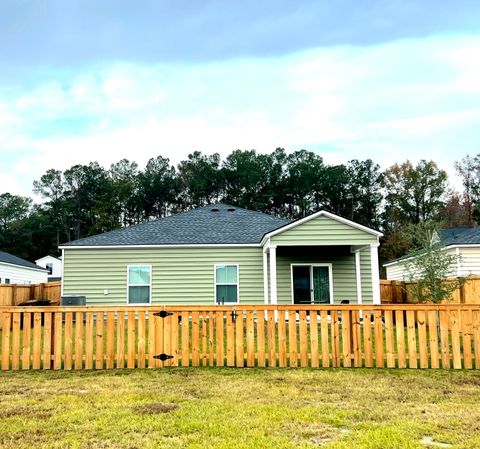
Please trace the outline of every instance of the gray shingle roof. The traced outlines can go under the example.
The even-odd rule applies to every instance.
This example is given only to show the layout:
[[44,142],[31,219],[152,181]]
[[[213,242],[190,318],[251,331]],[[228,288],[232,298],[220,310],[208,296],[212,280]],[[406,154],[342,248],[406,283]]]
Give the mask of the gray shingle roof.
[[259,243],[265,234],[288,224],[290,221],[266,214],[236,207],[221,203],[217,203],[160,219],[88,237],[67,243],[62,246],[105,246],[128,245],[215,244],[246,244]]
[[454,245],[471,244],[480,244],[480,227],[475,227],[471,228],[450,228],[440,229],[442,243],[446,246]]
[[0,262],[16,265],[24,267],[37,269],[47,271],[46,269],[26,260],[6,252],[2,251],[0,251]]

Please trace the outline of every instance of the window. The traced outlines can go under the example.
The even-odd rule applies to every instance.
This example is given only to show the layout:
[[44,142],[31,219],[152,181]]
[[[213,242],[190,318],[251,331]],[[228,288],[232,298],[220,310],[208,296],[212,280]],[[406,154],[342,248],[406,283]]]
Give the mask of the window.
[[239,303],[239,298],[238,265],[234,264],[217,264],[215,267],[215,300],[217,304]]
[[10,279],[9,278],[5,278],[5,284],[10,284]]
[[130,265],[128,268],[128,279],[127,283],[128,293],[128,304],[151,304],[151,265]]
[[53,264],[51,263],[47,263],[46,266],[47,271],[48,269],[48,274],[51,275],[52,275],[53,269]]

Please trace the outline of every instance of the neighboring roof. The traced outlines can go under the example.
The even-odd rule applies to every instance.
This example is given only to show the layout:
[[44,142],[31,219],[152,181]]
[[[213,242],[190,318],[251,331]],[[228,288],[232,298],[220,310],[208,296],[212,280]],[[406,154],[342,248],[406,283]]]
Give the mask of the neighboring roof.
[[[471,228],[466,227],[444,228],[439,230],[441,244],[445,247],[448,247],[460,245],[480,245],[480,226]],[[411,258],[412,256],[407,254],[383,264],[384,267],[392,265],[404,260]]]
[[217,203],[156,220],[84,238],[61,245],[61,247],[82,246],[154,245],[221,244],[258,244],[266,233],[270,232],[291,222],[290,221],[270,215],[220,203]]
[[442,243],[446,246],[472,244],[480,244],[480,227],[474,227],[472,228],[446,228],[440,230],[440,235]]
[[46,271],[46,269],[26,260],[6,252],[2,251],[0,251],[0,263],[4,263],[12,265],[16,265],[27,268],[36,269],[44,271]]

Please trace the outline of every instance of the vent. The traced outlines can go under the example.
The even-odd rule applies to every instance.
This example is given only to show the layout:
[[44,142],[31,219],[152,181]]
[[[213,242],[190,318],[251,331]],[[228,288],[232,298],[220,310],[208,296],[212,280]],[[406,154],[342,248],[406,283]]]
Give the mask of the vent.
[[213,212],[217,212],[220,210],[217,208],[212,208],[211,211]]
[[235,208],[228,208],[227,211],[231,212],[235,211]]

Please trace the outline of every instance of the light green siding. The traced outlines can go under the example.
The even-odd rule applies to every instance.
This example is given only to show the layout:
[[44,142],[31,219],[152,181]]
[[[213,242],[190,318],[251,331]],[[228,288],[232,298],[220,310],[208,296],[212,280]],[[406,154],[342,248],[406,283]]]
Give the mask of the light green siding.
[[[292,304],[291,275],[291,264],[317,264],[332,263],[333,297],[335,303],[339,303],[343,300],[348,300],[352,303],[357,303],[357,291],[356,280],[355,255],[351,253],[347,255],[309,256],[277,256],[277,295],[279,304]],[[364,303],[372,303],[372,291],[370,257],[370,248],[361,251],[361,267],[362,299]]]
[[374,235],[365,231],[325,216],[320,216],[271,237],[271,243],[279,245],[320,245],[324,244],[333,245],[359,245],[373,243],[377,242],[378,238]]
[[[125,305],[127,300],[127,264],[152,264],[152,303],[161,304],[214,304],[214,263],[239,263],[240,303],[263,303],[263,283],[262,248],[232,247],[229,248],[186,248],[104,249],[64,249],[64,295],[75,294],[86,295],[88,305],[108,304],[113,305]],[[104,289],[108,289],[108,295],[104,295]]]

